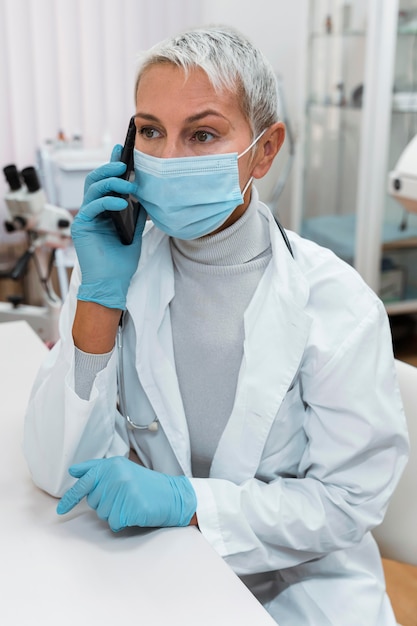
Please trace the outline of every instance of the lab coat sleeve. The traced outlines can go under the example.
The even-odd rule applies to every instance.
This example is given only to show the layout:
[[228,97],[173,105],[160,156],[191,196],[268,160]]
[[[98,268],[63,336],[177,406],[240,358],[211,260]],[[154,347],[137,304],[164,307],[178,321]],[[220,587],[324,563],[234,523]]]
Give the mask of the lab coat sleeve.
[[89,400],[83,400],[74,391],[74,346],[72,338],[72,325],[76,303],[76,295],[79,283],[79,268],[75,267],[72,277],[69,294],[63,307],[60,320],[60,339],[50,352],[41,367],[32,389],[25,418],[23,450],[33,481],[42,489],[54,496],[60,497],[75,480],[68,475],[68,468],[71,464],[94,458],[128,454],[129,447],[124,421],[117,410],[117,355],[115,351],[104,369],[97,374]]
[[307,443],[299,463],[297,477],[280,477],[277,467],[277,477],[269,483],[253,478],[239,485],[222,479],[191,479],[198,500],[197,515],[200,529],[219,554],[241,575],[290,567],[351,546],[360,542],[366,532],[381,522],[390,498],[405,465],[408,453],[407,430],[397,382],[388,324],[383,306],[376,302],[369,313],[344,339],[330,360],[318,367],[319,359],[310,358],[311,369],[300,372],[305,408],[304,429]]

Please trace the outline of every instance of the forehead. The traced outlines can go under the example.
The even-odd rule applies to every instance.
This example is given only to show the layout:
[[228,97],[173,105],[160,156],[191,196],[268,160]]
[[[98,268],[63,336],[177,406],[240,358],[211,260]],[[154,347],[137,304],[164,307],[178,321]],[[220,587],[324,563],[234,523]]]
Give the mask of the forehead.
[[244,118],[239,96],[234,90],[223,88],[215,88],[204,70],[197,68],[190,69],[187,73],[181,68],[171,63],[158,63],[145,68],[138,82],[136,96],[136,101],[138,110],[148,109],[150,113],[155,114],[157,110],[169,110],[173,114],[179,110],[189,113],[194,109],[207,108],[215,108],[232,118]]

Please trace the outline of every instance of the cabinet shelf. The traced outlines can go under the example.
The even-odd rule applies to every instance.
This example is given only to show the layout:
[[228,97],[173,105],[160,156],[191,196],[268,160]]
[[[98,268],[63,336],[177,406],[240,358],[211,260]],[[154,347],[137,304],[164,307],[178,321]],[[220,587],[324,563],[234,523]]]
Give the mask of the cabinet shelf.
[[310,39],[328,39],[329,41],[336,38],[343,39],[348,39],[351,37],[366,37],[365,31],[357,30],[347,30],[343,32],[321,33],[316,32],[310,34]]
[[[302,235],[317,242],[321,245],[330,249],[338,256],[349,263],[353,263],[355,252],[355,241],[357,222],[355,213],[346,215],[328,215],[305,219],[302,226]],[[381,249],[384,251],[390,251],[404,249],[413,249],[417,248],[417,228],[413,227],[400,231],[399,224],[388,222],[384,222],[382,226]]]
[[356,106],[349,104],[344,104],[342,105],[330,103],[321,103],[315,100],[310,100],[307,105],[309,109],[313,109],[313,108],[326,110],[325,109],[342,111],[355,112],[361,113],[361,106]]
[[417,296],[413,299],[408,299],[410,300],[405,299],[397,302],[387,303],[385,305],[386,310],[389,315],[414,314],[417,310]]
[[[330,103],[319,102],[316,100],[310,99],[307,104],[307,108],[310,109],[316,108],[317,109],[327,109],[361,113],[363,107],[353,105],[348,103],[343,105],[341,105]],[[417,101],[414,105],[414,103],[410,106],[401,106],[401,107],[393,105],[392,109],[392,113],[397,115],[408,114],[413,114],[417,113]]]
[[310,39],[328,39],[329,41],[333,38],[349,38],[353,37],[355,38],[362,37],[366,37],[366,32],[358,30],[346,30],[348,31],[338,32],[337,31],[329,33],[323,32],[314,32],[310,34]]
[[[417,40],[413,19],[417,23],[417,0],[409,0],[406,12],[398,13],[400,5],[396,0],[354,0],[348,10],[344,1],[328,3],[310,0],[309,32],[306,41],[307,60],[303,167],[300,174],[302,185],[298,227],[302,235],[332,250],[340,257],[354,266],[373,289],[380,294],[390,315],[417,311],[417,221],[410,218],[408,230],[401,231],[402,209],[388,193],[388,172],[393,169],[408,142],[413,116],[417,114],[416,63],[415,52]],[[379,158],[388,164],[384,175],[379,164]]]
[[[327,32],[312,32],[309,36],[310,40],[318,39],[322,40],[327,39],[330,41],[335,38],[358,38],[363,37],[364,39],[367,35],[366,31],[360,30],[349,30],[349,31],[325,33]],[[413,32],[404,31],[398,28],[397,35],[400,39],[407,38],[415,38],[417,35],[417,30]]]

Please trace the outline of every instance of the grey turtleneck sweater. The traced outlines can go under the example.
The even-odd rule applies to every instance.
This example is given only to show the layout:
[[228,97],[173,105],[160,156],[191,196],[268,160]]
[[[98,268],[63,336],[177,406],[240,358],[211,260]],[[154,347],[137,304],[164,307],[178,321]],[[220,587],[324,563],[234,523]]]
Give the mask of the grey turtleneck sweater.
[[233,225],[217,234],[190,241],[171,239],[171,247],[175,276],[175,295],[170,305],[175,360],[178,379],[190,435],[193,475],[200,477],[208,476],[213,455],[233,407],[238,376],[243,354],[244,330],[243,316],[271,256],[268,224],[265,218],[257,212],[254,201],[241,218]]
[[[256,198],[240,219],[233,225],[217,234],[190,241],[171,239],[171,251],[174,265],[175,295],[170,305],[174,352],[177,375],[190,435],[193,475],[197,477],[209,476],[210,467],[217,445],[233,408],[238,376],[243,354],[244,330],[243,316],[271,256],[268,222],[256,209]],[[96,373],[106,366],[111,353],[104,355],[89,355],[75,348],[76,368],[75,391],[83,398],[88,399]]]

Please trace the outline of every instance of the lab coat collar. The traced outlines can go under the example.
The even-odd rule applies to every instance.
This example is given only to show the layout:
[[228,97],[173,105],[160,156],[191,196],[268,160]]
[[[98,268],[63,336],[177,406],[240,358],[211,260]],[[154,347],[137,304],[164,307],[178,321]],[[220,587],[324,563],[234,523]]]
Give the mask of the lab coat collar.
[[137,272],[132,279],[127,300],[127,307],[135,324],[136,340],[136,365],[142,386],[156,414],[180,466],[185,475],[191,476],[191,460],[189,436],[186,419],[177,379],[175,367],[170,319],[169,304],[174,295],[174,274],[170,248],[169,238],[156,228],[152,226],[145,234],[146,239],[143,246],[144,253],[141,257]]
[[310,317],[306,314],[305,309],[309,294],[308,286],[286,246],[269,209],[260,204],[260,209],[269,220],[273,253],[272,260],[265,272],[244,317],[245,329],[244,355],[239,376],[234,407],[213,459],[210,476],[231,480],[238,484],[256,475],[267,438],[280,406],[300,367],[311,323]]
[[[234,407],[213,459],[210,476],[229,479],[239,483],[255,475],[269,431],[287,391],[299,369],[310,326],[310,319],[304,310],[309,296],[308,285],[287,248],[269,209],[259,203],[259,208],[269,222],[273,256],[244,315],[245,336],[244,355],[239,375]],[[136,352],[137,366],[142,385],[159,418],[160,423],[184,473],[191,476],[191,458],[188,428],[176,375],[169,310],[169,304],[174,295],[174,274],[168,237],[152,226],[144,236],[147,240],[137,273],[133,278],[126,303],[133,319],[143,321],[135,325],[137,341]]]

